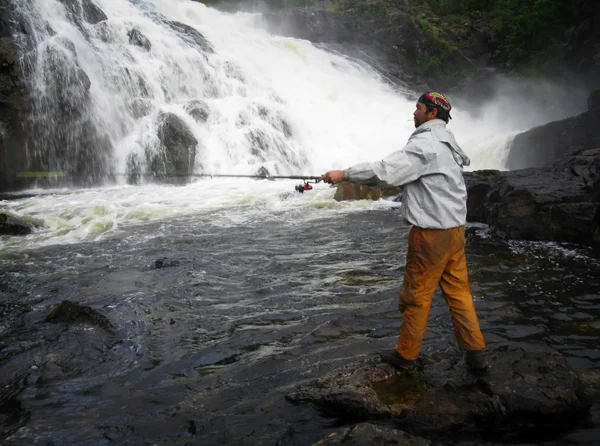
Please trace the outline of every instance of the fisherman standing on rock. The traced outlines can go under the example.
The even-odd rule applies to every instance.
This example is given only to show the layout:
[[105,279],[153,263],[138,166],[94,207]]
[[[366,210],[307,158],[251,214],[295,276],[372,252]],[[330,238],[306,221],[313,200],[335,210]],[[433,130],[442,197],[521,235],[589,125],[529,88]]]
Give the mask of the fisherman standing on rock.
[[469,166],[470,160],[457,144],[454,135],[446,126],[449,121],[451,106],[449,101],[443,94],[431,91],[424,94],[418,99],[414,116],[415,130],[404,147],[378,162],[357,164],[344,170],[332,170],[322,175],[321,180],[334,185],[344,180],[361,184],[385,184],[389,186],[404,186],[402,210],[405,218],[412,227],[409,234],[408,249],[402,290],[399,299],[399,307],[403,317],[396,349],[380,353],[382,360],[399,369],[406,370],[415,369],[425,334],[433,293],[439,284],[447,302],[458,343],[466,353],[465,357],[468,368],[475,372],[487,369],[487,363],[484,352],[485,346],[470,290],[465,252],[465,233],[467,192],[462,173],[463,166]]

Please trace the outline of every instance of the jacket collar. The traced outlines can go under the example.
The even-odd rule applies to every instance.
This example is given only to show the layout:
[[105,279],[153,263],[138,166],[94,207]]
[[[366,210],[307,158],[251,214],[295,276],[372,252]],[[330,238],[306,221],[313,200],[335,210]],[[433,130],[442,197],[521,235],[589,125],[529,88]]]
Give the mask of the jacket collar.
[[441,142],[445,143],[451,150],[455,161],[461,167],[470,165],[470,159],[464,152],[456,142],[452,132],[447,129],[445,120],[435,119],[426,122],[421,125],[414,131],[409,139],[409,141],[417,136],[431,131],[434,135],[434,138]]
[[446,122],[440,119],[433,119],[422,124],[417,128],[415,130],[412,135],[417,135],[417,134],[429,131],[434,127],[441,126],[446,127]]

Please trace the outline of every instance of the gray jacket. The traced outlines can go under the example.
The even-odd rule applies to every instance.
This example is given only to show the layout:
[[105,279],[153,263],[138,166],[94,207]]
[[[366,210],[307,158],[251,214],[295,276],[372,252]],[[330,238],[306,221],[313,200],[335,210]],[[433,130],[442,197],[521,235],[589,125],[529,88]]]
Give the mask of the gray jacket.
[[444,121],[436,119],[424,123],[415,130],[404,147],[378,162],[357,164],[345,170],[345,179],[354,183],[396,186],[404,186],[403,203],[403,212],[406,219],[410,224],[423,228],[446,229],[464,225],[466,221],[466,202],[467,194],[462,172],[462,167],[470,165],[470,160],[458,145],[452,132],[447,129]]

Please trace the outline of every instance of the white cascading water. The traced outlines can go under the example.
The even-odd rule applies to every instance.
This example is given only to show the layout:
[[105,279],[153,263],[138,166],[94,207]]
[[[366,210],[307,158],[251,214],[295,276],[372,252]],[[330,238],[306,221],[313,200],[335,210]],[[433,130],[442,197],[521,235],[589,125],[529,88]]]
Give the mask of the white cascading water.
[[[90,104],[86,113],[100,135],[108,138],[113,151],[110,169],[124,173],[128,156],[158,149],[157,118],[161,113],[171,113],[182,119],[199,143],[195,160],[195,172],[226,174],[253,174],[263,166],[276,175],[317,175],[333,168],[343,168],[354,163],[381,158],[402,146],[413,130],[414,99],[383,81],[379,74],[362,64],[317,48],[307,41],[273,36],[258,27],[255,14],[226,14],[189,0],[93,0],[109,19],[96,24],[74,24],[65,5],[58,0],[24,0],[19,6],[34,30],[38,49],[48,45],[60,53],[67,74],[79,67],[90,77]],[[282,192],[293,191],[294,181],[209,180],[178,188],[148,184],[140,186],[111,186],[8,202],[9,210],[20,216],[42,220],[44,229],[31,238],[29,246],[50,243],[66,243],[95,238],[135,223],[207,210],[236,208],[236,212],[215,219],[215,224],[225,225],[274,211],[301,208],[355,209],[382,204],[339,204],[332,202],[333,190],[321,184],[313,192],[283,200]],[[502,112],[491,108],[479,118],[472,118],[463,110],[455,109],[451,127],[473,161],[471,168],[502,168],[510,139],[522,129],[505,119],[495,120]],[[165,22],[181,22],[200,31],[214,51],[204,51]],[[47,68],[42,58],[35,67],[34,87],[38,95],[48,94]],[[197,120],[189,114],[189,103],[200,100],[206,105],[208,120]],[[149,40],[151,50],[130,43],[132,29]],[[53,116],[44,116],[48,126],[52,126]],[[9,240],[4,246],[17,246],[17,242]]]

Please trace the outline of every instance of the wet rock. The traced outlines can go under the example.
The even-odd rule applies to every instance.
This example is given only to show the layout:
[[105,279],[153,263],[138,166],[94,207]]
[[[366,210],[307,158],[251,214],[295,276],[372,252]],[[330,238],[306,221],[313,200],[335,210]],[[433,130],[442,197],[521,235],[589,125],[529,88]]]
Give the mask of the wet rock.
[[551,432],[571,430],[578,420],[583,420],[590,408],[582,383],[563,357],[553,354],[526,350],[511,345],[488,351],[490,368],[485,374],[477,376],[468,373],[461,355],[443,351],[429,358],[419,372],[401,373],[376,358],[350,364],[298,389],[285,397],[293,403],[313,402],[326,415],[354,421],[391,420],[400,429],[435,440],[440,439],[489,437],[500,438],[538,438]]
[[198,122],[205,123],[210,115],[210,111],[208,105],[204,101],[198,100],[194,100],[188,102],[183,106],[184,110]]
[[159,117],[158,132],[158,136],[160,143],[160,148],[158,153],[147,152],[147,159],[150,173],[157,177],[174,184],[183,184],[189,181],[189,175],[193,172],[198,141],[182,119],[171,113],[162,113]]
[[502,173],[496,170],[480,170],[482,171],[466,172],[463,175],[468,192],[467,199],[467,222],[487,222],[488,210],[486,206],[486,197],[491,188],[492,181]]
[[414,436],[399,430],[368,423],[361,423],[354,426],[332,433],[326,438],[314,444],[314,446],[324,446],[345,445],[350,446],[371,445],[375,446],[379,445],[418,446],[432,446],[435,444],[426,439]]
[[372,200],[377,200],[384,197],[392,197],[397,196],[401,193],[402,189],[401,187],[382,188],[357,184],[345,181],[338,184],[334,198],[336,201],[355,200],[365,199]]
[[97,6],[90,0],[82,0],[83,17],[88,23],[93,24],[97,24],[103,21],[108,20],[106,14]]
[[595,108],[574,117],[549,123],[529,130],[516,136],[510,149],[505,166],[510,170],[532,167],[542,167],[550,164],[559,158],[576,149],[587,149],[600,146],[600,108]]
[[514,239],[545,240],[577,243],[595,246],[600,245],[600,148],[599,149],[576,150],[557,160],[551,166],[537,169],[526,169],[508,172],[486,171],[465,175],[469,197],[467,221],[478,221],[489,224],[493,232],[501,236]]
[[94,325],[110,333],[114,332],[114,327],[108,318],[96,310],[76,302],[65,300],[58,304],[45,319],[46,322],[53,323],[65,323],[69,324],[80,323]]
[[212,46],[200,32],[194,28],[186,24],[180,22],[174,21],[166,21],[165,23],[172,29],[185,41],[189,44],[201,48],[204,52],[209,53],[214,53]]
[[0,384],[0,434],[5,437],[15,432],[27,424],[32,413],[24,408],[19,396],[27,386],[28,372],[21,370],[17,372],[4,375],[1,379]]
[[89,101],[89,90],[91,86],[91,82],[84,70],[80,68],[78,61],[74,43],[68,39],[56,39],[57,44],[48,46],[38,56],[41,60],[44,79],[48,89],[38,102],[39,111],[47,114],[54,113],[61,113],[72,119],[79,116]]
[[33,225],[21,220],[18,218],[8,214],[0,213],[0,235],[27,235],[33,233]]
[[595,89],[597,90],[592,91],[587,100],[588,110],[591,111],[596,110],[600,110],[600,89]]
[[58,0],[63,3],[72,16],[74,21],[80,25],[82,19],[91,24],[97,24],[108,19],[107,18],[106,14],[90,0]]
[[149,51],[152,49],[152,45],[148,38],[137,28],[132,28],[128,33],[129,40],[130,44],[143,48],[147,51]]

